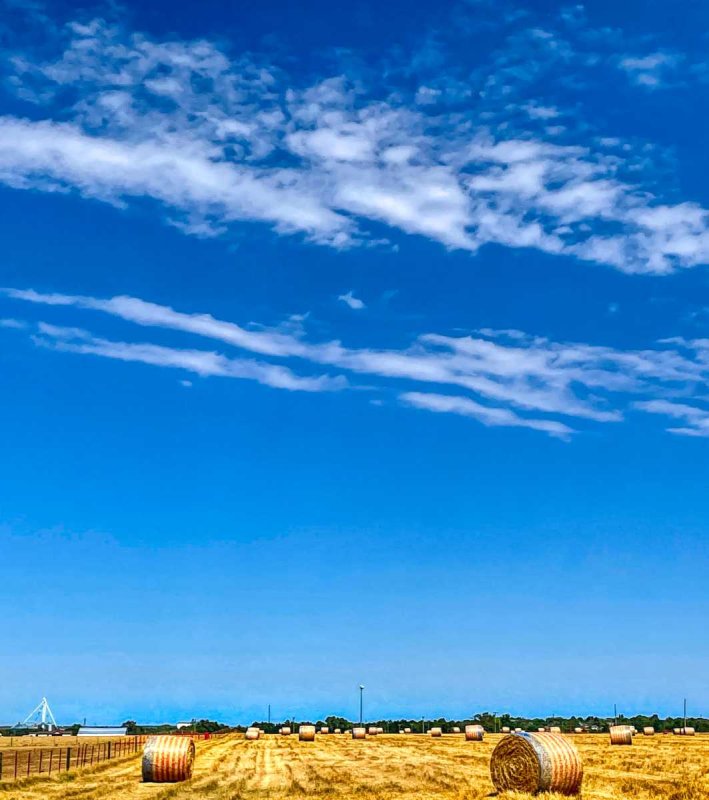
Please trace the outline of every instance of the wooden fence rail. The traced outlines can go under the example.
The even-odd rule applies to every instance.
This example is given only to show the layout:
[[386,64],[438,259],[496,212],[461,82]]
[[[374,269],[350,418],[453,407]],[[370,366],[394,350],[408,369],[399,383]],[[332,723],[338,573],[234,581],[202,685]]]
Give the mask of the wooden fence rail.
[[49,775],[89,766],[111,759],[137,753],[145,743],[147,736],[135,736],[89,744],[80,744],[64,747],[27,747],[19,749],[0,750],[0,781],[16,780],[34,775]]

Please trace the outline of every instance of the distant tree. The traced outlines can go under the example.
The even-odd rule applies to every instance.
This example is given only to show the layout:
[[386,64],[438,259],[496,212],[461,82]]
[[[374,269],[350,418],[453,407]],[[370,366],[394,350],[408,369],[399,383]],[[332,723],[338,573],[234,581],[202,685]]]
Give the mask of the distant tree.
[[129,735],[135,735],[138,731],[138,727],[137,723],[133,720],[127,720],[121,726],[126,728]]

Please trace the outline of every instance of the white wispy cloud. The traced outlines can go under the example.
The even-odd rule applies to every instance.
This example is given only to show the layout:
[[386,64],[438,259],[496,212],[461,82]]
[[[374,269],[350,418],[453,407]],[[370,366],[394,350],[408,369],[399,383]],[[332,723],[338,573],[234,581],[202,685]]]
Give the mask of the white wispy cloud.
[[348,291],[347,293],[338,296],[338,300],[344,303],[350,308],[354,310],[361,310],[367,307],[365,304],[360,298],[355,297],[352,291]]
[[[52,34],[42,51],[5,52],[10,88],[33,107],[31,117],[0,116],[0,182],[18,189],[69,191],[118,206],[145,197],[160,205],[167,222],[194,236],[222,235],[241,222],[260,222],[283,234],[300,234],[317,243],[340,248],[382,238],[377,225],[473,252],[490,243],[607,264],[629,273],[664,273],[709,262],[709,214],[697,202],[666,200],[644,181],[637,164],[649,162],[646,148],[638,155],[611,136],[589,138],[582,125],[558,141],[567,126],[541,127],[563,113],[555,104],[513,94],[521,81],[528,90],[554,67],[563,75],[568,62],[579,68],[595,63],[590,53],[580,54],[559,34],[533,24],[513,34],[492,61],[489,74],[475,77],[484,88],[478,93],[463,92],[454,69],[438,69],[441,85],[424,82],[413,92],[389,83],[412,64],[390,64],[370,87],[362,74],[328,76],[305,86],[264,59],[233,54],[209,41],[160,41],[99,19],[89,23],[73,23]],[[655,55],[654,60],[624,58],[622,68],[639,74],[669,66]],[[509,123],[519,110],[524,112],[530,128]]]
[[347,380],[341,376],[332,377],[320,375],[312,377],[299,376],[286,367],[252,360],[228,358],[218,353],[192,349],[181,349],[146,343],[131,343],[109,340],[95,336],[82,329],[57,326],[41,322],[38,326],[39,335],[34,336],[34,341],[39,345],[59,351],[85,355],[92,355],[116,360],[184,370],[203,377],[225,377],[252,380],[269,387],[294,391],[315,392],[341,390],[347,386]]
[[[47,307],[95,311],[148,328],[159,328],[214,340],[268,359],[298,361],[310,370],[324,367],[335,370],[339,375],[301,376],[280,364],[231,358],[209,351],[110,341],[77,328],[56,327],[43,323],[39,329],[43,344],[67,351],[186,369],[198,374],[249,378],[279,388],[318,391],[345,387],[344,373],[366,377],[368,389],[383,392],[396,388],[402,404],[475,418],[487,425],[527,427],[565,438],[581,422],[620,423],[628,406],[652,413],[668,413],[669,406],[643,404],[665,402],[684,412],[685,428],[670,428],[675,433],[700,432],[699,416],[706,403],[706,386],[709,375],[709,340],[670,338],[644,350],[625,350],[593,344],[560,342],[514,330],[482,330],[466,335],[453,336],[430,333],[420,335],[409,347],[401,349],[349,348],[337,341],[312,342],[299,321],[297,330],[263,327],[255,330],[202,313],[187,313],[126,295],[107,299],[5,288],[6,297]],[[439,387],[453,387],[461,394],[442,393]],[[696,405],[696,416],[690,417],[688,398]]]
[[675,53],[657,51],[641,56],[625,56],[619,60],[619,68],[627,73],[629,79],[639,86],[650,88],[656,88],[669,84],[669,78],[681,62],[681,57]]

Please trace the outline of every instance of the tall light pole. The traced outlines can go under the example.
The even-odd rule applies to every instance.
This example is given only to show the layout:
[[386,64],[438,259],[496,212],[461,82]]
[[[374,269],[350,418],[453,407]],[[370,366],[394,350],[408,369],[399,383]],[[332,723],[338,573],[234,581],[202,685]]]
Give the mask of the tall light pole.
[[360,697],[360,706],[359,723],[361,728],[363,721],[363,695],[364,685],[359,685]]

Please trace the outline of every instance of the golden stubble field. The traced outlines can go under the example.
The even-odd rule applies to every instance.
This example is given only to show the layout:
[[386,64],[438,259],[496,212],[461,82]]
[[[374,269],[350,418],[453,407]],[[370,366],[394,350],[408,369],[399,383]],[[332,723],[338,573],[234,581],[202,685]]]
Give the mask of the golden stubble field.
[[[437,739],[420,736],[387,735],[356,742],[345,736],[319,736],[314,743],[299,743],[296,737],[269,736],[256,741],[245,741],[241,734],[198,742],[193,780],[183,784],[142,784],[140,774],[140,756],[130,757],[52,779],[38,778],[0,785],[0,798],[7,800],[94,800],[105,798],[132,800],[198,798],[229,800],[320,798],[324,800],[422,800],[478,800],[495,795],[489,776],[489,757],[501,735],[487,735],[484,742],[465,742],[462,736],[452,735]],[[585,772],[582,796],[586,800],[621,798],[636,800],[707,800],[709,796],[709,735],[683,738],[670,736],[636,737],[631,747],[611,747],[606,735],[579,735],[571,737],[583,757]],[[497,797],[523,800],[530,795],[511,793]]]

